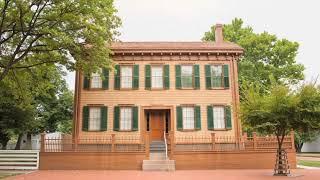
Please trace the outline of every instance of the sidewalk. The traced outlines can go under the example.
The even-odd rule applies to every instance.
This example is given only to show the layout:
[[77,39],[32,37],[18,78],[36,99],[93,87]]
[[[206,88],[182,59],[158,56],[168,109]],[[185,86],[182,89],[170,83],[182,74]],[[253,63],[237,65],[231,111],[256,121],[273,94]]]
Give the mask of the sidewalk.
[[292,170],[292,177],[285,177],[273,176],[273,170],[269,169],[265,169],[263,170],[195,170],[167,172],[160,172],[126,171],[103,171],[89,170],[59,171],[55,170],[45,171],[37,171],[32,173],[6,178],[13,180],[13,179],[20,180],[44,180],[42,179],[51,180],[70,180],[74,179],[78,180],[93,179],[99,179],[122,180],[166,180],[211,180],[215,179],[232,180],[260,180],[281,179],[281,180],[293,178],[297,180],[312,180],[319,179],[320,175],[320,170],[316,170],[298,169]]

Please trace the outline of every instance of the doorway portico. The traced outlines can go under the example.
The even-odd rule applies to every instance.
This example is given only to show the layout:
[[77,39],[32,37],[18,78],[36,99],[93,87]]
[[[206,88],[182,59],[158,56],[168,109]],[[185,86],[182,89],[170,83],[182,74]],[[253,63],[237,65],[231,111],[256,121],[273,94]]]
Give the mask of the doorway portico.
[[141,109],[141,129],[144,135],[147,131],[150,135],[150,141],[163,141],[164,139],[164,134],[168,134],[169,132],[174,130],[174,125],[173,106],[143,106]]

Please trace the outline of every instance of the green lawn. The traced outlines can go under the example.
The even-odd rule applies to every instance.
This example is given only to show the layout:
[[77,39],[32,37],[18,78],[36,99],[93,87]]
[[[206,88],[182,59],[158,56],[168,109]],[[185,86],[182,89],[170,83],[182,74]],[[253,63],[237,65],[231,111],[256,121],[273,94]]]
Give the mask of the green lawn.
[[23,174],[23,172],[19,172],[9,171],[0,171],[0,179],[3,179],[10,176],[15,176],[16,175]]
[[3,179],[7,177],[15,175],[16,174],[4,173],[0,172],[0,179]]
[[320,161],[315,161],[303,160],[299,160],[298,163],[300,165],[314,167],[320,167]]

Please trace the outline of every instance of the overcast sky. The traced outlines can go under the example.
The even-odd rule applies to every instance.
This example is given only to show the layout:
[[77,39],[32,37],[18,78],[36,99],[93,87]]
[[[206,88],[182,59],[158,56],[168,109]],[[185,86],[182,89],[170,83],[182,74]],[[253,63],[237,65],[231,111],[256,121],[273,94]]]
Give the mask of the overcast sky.
[[[275,34],[280,38],[285,38],[290,40],[299,42],[300,46],[297,58],[298,62],[304,64],[306,68],[305,73],[307,81],[314,78],[320,73],[320,61],[319,54],[320,32],[320,1],[316,0],[300,1],[302,0],[203,0],[115,0],[115,5],[118,10],[118,15],[122,20],[122,27],[120,28],[121,36],[118,38],[122,41],[200,41],[203,36],[204,32],[208,31],[213,24],[220,23],[230,23],[236,17],[244,19],[245,25],[250,25],[256,33],[265,31]],[[74,73],[70,73],[67,78],[70,89],[74,89]]]

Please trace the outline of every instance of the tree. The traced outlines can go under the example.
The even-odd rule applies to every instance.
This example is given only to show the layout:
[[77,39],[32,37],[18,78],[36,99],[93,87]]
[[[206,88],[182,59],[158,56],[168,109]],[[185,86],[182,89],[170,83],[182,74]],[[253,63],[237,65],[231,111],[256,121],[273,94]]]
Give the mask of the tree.
[[37,99],[38,105],[38,118],[43,120],[44,124],[43,122],[41,129],[43,133],[43,131],[50,132],[63,131],[63,133],[71,133],[72,122],[73,112],[73,93],[69,91],[65,85],[65,84],[63,85],[62,85],[61,89],[56,88],[55,91],[52,91],[52,95],[47,97],[41,97]]
[[[295,59],[298,52],[299,43],[295,42],[292,42],[286,39],[279,39],[275,36],[266,32],[256,34],[250,26],[244,27],[242,19],[235,18],[231,24],[227,24],[223,26],[224,36],[224,40],[236,43],[244,48],[245,53],[239,62],[239,71],[240,93],[241,95],[243,93],[246,83],[253,84],[251,83],[259,84],[261,93],[265,93],[269,91],[272,86],[269,77],[271,74],[278,83],[295,84],[304,78],[303,72],[304,66],[297,63]],[[210,31],[206,32],[202,40],[207,41],[215,41],[215,26],[212,26]]]
[[304,143],[309,142],[311,142],[317,139],[320,135],[320,130],[315,130],[313,131],[305,132],[301,131],[303,132],[296,131],[295,134],[295,146],[296,152],[301,153],[302,148],[304,144]]
[[52,65],[47,65],[43,64],[38,66],[27,69],[12,69],[9,73],[0,83],[0,129],[1,133],[0,140],[5,144],[10,139],[12,135],[18,135],[18,140],[16,145],[16,149],[20,149],[20,143],[21,137],[25,134],[29,135],[45,131],[55,131],[60,121],[71,121],[72,113],[72,93],[67,89],[65,81],[62,76],[64,73],[58,66]]
[[[248,87],[244,94],[243,101],[241,105],[241,110],[243,122],[259,132],[269,134],[273,134],[277,137],[278,147],[278,153],[282,153],[286,151],[282,146],[285,135],[287,135],[291,129],[295,129],[296,131],[303,130],[315,130],[320,128],[320,101],[313,99],[318,96],[319,92],[315,91],[316,89],[308,87],[303,87],[297,92],[292,91],[286,86],[277,84],[271,80],[272,83],[270,92],[265,95],[262,95],[259,86],[252,86]],[[277,163],[278,174],[282,175],[286,175],[286,168]],[[278,156],[278,161],[282,163],[282,156]],[[317,93],[314,95],[311,93]]]
[[[35,123],[33,118],[35,113],[33,109],[32,105],[28,104],[29,100],[28,98],[22,97],[17,94],[9,88],[10,87],[3,82],[0,82],[0,138],[0,142],[2,146],[2,149],[5,149],[7,144],[11,137],[12,133],[19,133],[23,129],[32,129]],[[17,144],[20,142],[21,138],[20,136]]]
[[58,64],[63,65],[69,70],[79,69],[85,72],[91,72],[103,67],[109,67],[111,63],[109,56],[111,53],[108,46],[118,33],[116,30],[120,24],[120,19],[114,14],[117,12],[113,5],[113,0],[80,0],[78,1],[70,0],[0,0],[0,7],[0,82],[12,69],[27,69],[44,64]]
[[319,116],[317,117],[318,121],[311,121],[309,120],[317,116],[317,112],[319,112],[320,110],[320,87],[316,87],[314,84],[316,83],[306,83],[299,87],[297,91],[297,96],[299,97],[300,101],[298,108],[300,113],[298,119],[302,122],[307,122],[308,124],[307,126],[303,126],[298,129],[296,129],[295,134],[295,144],[296,150],[297,152],[301,152],[302,147],[305,142],[309,142],[315,140],[320,134],[320,128],[319,130],[320,124],[320,118]]

